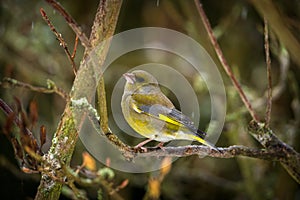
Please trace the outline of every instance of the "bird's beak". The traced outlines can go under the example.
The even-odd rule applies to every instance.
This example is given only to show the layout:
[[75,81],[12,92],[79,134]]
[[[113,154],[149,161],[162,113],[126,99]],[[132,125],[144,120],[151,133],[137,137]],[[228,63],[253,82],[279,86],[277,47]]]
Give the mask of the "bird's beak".
[[128,83],[134,84],[136,80],[135,77],[136,76],[132,73],[126,73],[122,75],[124,76],[124,77]]

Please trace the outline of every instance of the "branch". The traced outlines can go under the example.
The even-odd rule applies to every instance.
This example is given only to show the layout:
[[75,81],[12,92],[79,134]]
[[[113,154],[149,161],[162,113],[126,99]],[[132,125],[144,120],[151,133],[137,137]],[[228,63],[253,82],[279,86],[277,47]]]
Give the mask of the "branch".
[[72,59],[74,60],[77,50],[78,42],[78,38],[79,40],[78,35],[76,35],[75,40],[74,47],[73,48],[73,52],[71,56]]
[[68,94],[62,89],[57,87],[54,82],[48,79],[47,82],[47,89],[46,87],[42,87],[34,86],[30,84],[19,81],[14,79],[8,78],[4,78],[0,84],[1,85],[9,87],[19,87],[28,89],[32,91],[49,94],[50,93],[55,93],[62,97],[63,99],[68,100],[69,98]]
[[221,158],[232,158],[238,156],[243,156],[271,161],[279,161],[296,181],[300,184],[300,154],[291,147],[280,140],[273,134],[272,130],[267,127],[262,123],[258,123],[253,120],[249,125],[248,130],[251,135],[263,145],[267,149],[258,149],[241,146],[232,146],[225,148],[219,148],[215,150],[203,145],[194,145],[178,147],[174,147],[152,148],[152,147],[136,149],[125,144],[116,136],[112,133],[103,133],[98,122],[98,117],[96,112],[91,110],[89,104],[84,104],[79,108],[87,114],[98,133],[106,136],[112,145],[119,149],[127,160],[134,160],[135,157],[159,157],[163,156],[170,157],[184,157],[193,155],[214,157]]
[[[93,175],[93,178],[90,177],[88,178],[81,177],[75,172],[70,168],[66,166],[64,166],[65,173],[67,174],[68,178],[73,180],[74,181],[78,184],[85,187],[90,186],[101,185],[110,195],[111,199],[117,200],[121,200],[123,199],[118,193],[114,192],[115,190],[110,182],[105,179],[105,175],[102,175],[100,172],[102,169],[104,172],[103,168],[97,171],[98,172],[92,172],[94,173],[89,172],[92,177]],[[107,170],[110,170],[108,167]]]
[[297,152],[291,147],[283,142],[274,134],[272,130],[265,126],[265,124],[252,121],[249,125],[248,128],[249,133],[261,143],[264,147],[270,151],[282,152],[284,155],[284,159],[280,161],[283,166],[294,179],[300,184],[300,154]]
[[[107,50],[108,50],[110,43],[108,42],[104,44],[98,49],[96,49],[97,45],[102,41],[102,39],[111,37],[114,32],[120,9],[122,2],[121,0],[101,0],[98,9],[96,16],[101,16],[95,18],[91,37],[92,39],[88,41],[77,24],[58,3],[52,0],[45,0],[48,2],[63,15],[68,23],[76,33],[83,44],[86,48],[85,51],[85,55],[76,76],[70,93],[70,99],[75,99],[86,98],[90,101],[94,95],[94,91],[86,88],[95,88],[98,82],[98,80],[101,74],[101,67],[105,59]],[[67,166],[71,163],[70,162],[78,136],[79,127],[77,126],[81,119],[81,117],[76,115],[73,110],[72,103],[69,101],[66,106],[61,120],[60,121],[56,132],[52,141],[52,145],[46,158],[48,163],[57,162]],[[42,173],[42,178],[35,199],[58,199],[61,193],[62,183],[52,179],[48,174]],[[98,59],[96,64],[87,62],[91,58],[89,54],[94,49]],[[53,173],[58,173],[63,169],[51,169]],[[100,15],[103,14],[101,11],[105,10],[105,15]],[[104,23],[105,22],[110,22],[110,24]]]
[[281,43],[286,47],[292,58],[297,64],[299,68],[300,66],[300,59],[299,55],[300,51],[300,44],[296,37],[294,36],[289,27],[287,22],[283,20],[287,17],[285,17],[281,15],[279,10],[276,8],[274,4],[275,2],[271,0],[251,0],[250,2],[252,3],[261,16],[261,17],[266,19],[269,23],[270,27],[278,38],[280,42]]
[[40,12],[43,18],[44,19],[51,30],[55,35],[57,39],[60,43],[60,46],[62,46],[71,64],[73,71],[74,75],[76,75],[77,71],[75,61],[74,63],[75,52],[71,55],[67,46],[67,44],[64,40],[61,34],[58,32],[49,19],[46,13],[42,7],[40,10]]
[[71,16],[70,14],[66,12],[66,11],[57,1],[53,0],[44,0],[48,3],[57,11],[63,16],[68,24],[76,34],[84,47],[87,48],[91,48],[90,43],[88,39],[85,34],[80,27],[76,22]]
[[200,145],[188,145],[190,146],[168,147],[158,148],[154,148],[148,147],[146,152],[134,154],[135,156],[144,157],[150,157],[148,156],[157,157],[163,156],[174,157],[184,157],[194,155],[203,156],[207,156],[217,158],[233,158],[239,156],[249,157],[254,158],[271,161],[280,161],[285,159],[285,154],[280,151],[269,151],[264,149],[248,148],[250,147],[240,146],[236,145],[223,148],[218,148],[219,151],[213,150],[206,146]]
[[93,125],[96,131],[101,135],[106,137],[112,145],[118,149],[123,155],[127,160],[134,160],[135,157],[158,157],[162,156],[171,157],[184,157],[193,155],[214,157],[219,158],[232,158],[238,156],[243,156],[261,159],[271,161],[285,161],[289,157],[286,152],[282,149],[259,149],[251,148],[243,146],[232,146],[224,148],[218,148],[218,151],[202,145],[194,145],[175,147],[145,147],[137,149],[129,146],[124,143],[114,134],[110,132],[108,133],[103,132],[99,124],[99,117],[94,109],[88,102],[83,100],[77,101],[72,101],[73,106],[85,113],[87,113],[89,119]]
[[239,94],[241,99],[248,110],[248,111],[252,117],[256,122],[260,122],[255,112],[252,107],[252,106],[241,87],[241,86],[235,77],[223,54],[221,49],[218,43],[216,38],[213,33],[211,26],[199,0],[194,0],[196,6],[199,14],[207,32],[212,44],[222,66],[227,74],[228,75]]
[[[103,41],[104,41],[108,40],[108,36],[113,35],[113,30],[114,29],[110,28],[112,24],[116,24],[116,19],[112,17],[109,17],[109,13],[109,12],[114,13],[119,12],[118,9],[119,9],[117,5],[115,7],[114,5],[109,8],[112,10],[108,10],[105,5],[105,1],[102,1],[99,6],[98,9],[96,16],[95,21],[101,21],[101,23],[94,23],[91,34],[90,39],[92,46],[100,46],[104,44],[99,45]],[[100,116],[100,124],[103,132],[106,133],[110,133],[108,122],[107,106],[106,99],[105,84],[103,76],[101,76],[101,77],[97,84],[97,88],[96,92],[97,100],[96,106]],[[106,54],[105,49],[102,51],[103,48],[99,47],[101,48],[97,48],[101,51],[96,50],[95,54],[97,55]],[[98,62],[99,62],[99,64],[103,63],[104,61],[101,56],[96,56],[100,58]],[[110,137],[114,137],[114,135],[110,135]],[[103,16],[108,16],[108,17],[103,18]],[[85,55],[88,53],[86,50]],[[117,0],[115,3],[119,4],[118,3]]]
[[[21,117],[15,116],[13,117],[13,121],[21,130],[22,128],[23,133],[27,136],[28,136],[30,140],[35,141],[35,138],[33,134],[28,128],[23,125],[24,122],[22,121],[25,119],[22,119],[24,116],[23,117],[21,113]],[[6,116],[10,116],[10,115],[14,114],[14,112],[0,97],[0,109],[4,112]],[[20,105],[19,105],[17,106],[22,106]]]
[[[293,178],[300,184],[300,158],[299,154],[291,147],[279,140],[266,125],[267,124],[260,123],[256,114],[247,98],[226,61],[214,35],[208,20],[203,9],[201,4],[198,0],[194,0],[196,6],[213,45],[219,59],[228,76],[229,76],[233,84],[237,90],[242,100],[247,108],[253,119],[248,128],[250,134],[255,138],[269,151],[273,151],[278,152],[280,156],[283,155],[283,160],[280,160],[281,163]],[[267,7],[272,6],[272,11],[276,11],[272,4],[270,0],[264,1],[252,0],[254,4],[258,7],[260,11]],[[269,53],[267,49],[266,49],[267,53],[266,57],[268,69],[268,78],[269,88],[271,83],[270,76],[270,64]],[[267,116],[270,115],[271,109],[271,103],[270,105],[271,97],[271,89],[269,89],[268,103],[267,110]],[[278,23],[273,21],[275,20],[268,14],[270,13],[266,11],[262,14],[266,14],[266,19],[271,22],[278,24]],[[266,48],[270,49],[266,46],[268,45],[267,29],[265,26],[265,34]],[[279,14],[275,12],[274,15],[279,18]],[[294,41],[296,46],[298,45],[298,41]],[[295,39],[291,34],[291,39]],[[297,50],[300,51],[300,48],[296,47]],[[283,25],[281,28],[284,29]],[[268,121],[271,120],[267,118]],[[279,21],[281,22],[281,18]]]
[[270,50],[269,45],[269,35],[268,26],[268,22],[265,18],[264,21],[264,32],[265,50],[266,57],[267,73],[268,84],[267,89],[267,99],[266,114],[265,119],[267,128],[269,125],[271,117],[272,99],[272,85],[271,66]]
[[[27,122],[27,116],[23,111],[22,106],[19,100],[15,98],[17,105],[17,112],[14,112],[0,97],[0,109],[6,114],[7,118],[7,122],[3,128],[3,132],[6,136],[11,142],[14,149],[15,156],[17,159],[22,170],[27,173],[37,173],[38,164],[40,161],[40,157],[42,154],[41,149],[36,140],[33,134],[27,127],[26,120]],[[17,126],[19,130],[19,134],[12,134],[11,131],[13,123]]]

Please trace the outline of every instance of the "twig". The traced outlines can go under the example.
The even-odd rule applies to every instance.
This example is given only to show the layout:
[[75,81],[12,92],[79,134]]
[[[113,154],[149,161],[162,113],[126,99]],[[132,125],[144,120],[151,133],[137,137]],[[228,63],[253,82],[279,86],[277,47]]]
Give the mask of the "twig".
[[74,181],[80,185],[83,186],[90,186],[101,185],[109,193],[111,193],[112,199],[121,200],[123,199],[118,193],[114,192],[115,190],[109,182],[99,174],[97,173],[95,177],[93,178],[86,178],[78,176],[78,175],[74,170],[69,167],[65,166],[63,166],[63,170],[65,171],[65,174],[67,174],[68,178],[72,180],[71,182]]
[[9,171],[14,176],[23,180],[32,180],[36,182],[38,182],[40,178],[39,177],[38,175],[28,174],[21,171],[16,167],[15,163],[13,163],[4,156],[2,155],[0,155],[0,164],[1,168],[3,168]]
[[[0,97],[0,109],[4,112],[6,116],[8,116],[14,113],[14,112]],[[27,128],[25,127],[23,131],[24,131],[25,134],[29,136],[31,140],[35,140],[35,139],[32,132]],[[21,127],[22,122],[20,118],[17,116],[15,116],[13,120],[14,123],[19,127]]]
[[294,32],[289,24],[286,20],[288,18],[287,15],[283,15],[283,14],[282,10],[279,10],[276,4],[276,1],[268,0],[250,0],[250,1],[261,16],[263,19],[264,17],[268,20],[270,27],[275,34],[276,36],[279,40],[281,44],[283,44],[288,51],[291,56],[291,57],[296,64],[297,62],[297,66],[300,67],[300,58],[299,54],[300,50],[300,45],[299,41],[296,36],[296,35],[293,34]]
[[[249,126],[249,133],[261,143],[264,147],[268,149],[268,152],[272,152],[275,151],[277,155],[283,156],[280,162],[294,179],[300,184],[300,158],[299,154],[292,148],[278,139],[272,132],[272,130],[265,126],[265,124],[259,122],[258,118],[252,107],[250,103],[246,97],[241,87],[235,78],[223,55],[221,50],[213,34],[213,32],[201,4],[198,0],[194,0],[196,6],[209,36],[212,43],[221,63],[226,72],[231,79],[241,98],[247,108],[253,119]],[[253,2],[266,2],[270,3],[272,1],[261,1],[253,0]]]
[[74,59],[76,54],[78,43],[78,38],[79,40],[78,35],[76,35],[74,46],[73,51],[71,58]]
[[[27,128],[26,119],[26,115],[23,111],[20,101],[16,98],[18,110],[19,111],[15,112],[0,98],[0,109],[5,113],[8,118],[8,122],[7,122],[3,131],[7,133],[6,136],[11,142],[15,152],[15,155],[19,162],[20,166],[24,172],[29,173],[37,173],[38,164],[41,160],[41,155],[40,148],[32,132]],[[17,135],[11,134],[11,128],[10,128],[13,123],[19,128],[19,134]]]
[[73,72],[76,76],[77,71],[75,61],[74,63],[73,55],[71,55],[68,49],[67,44],[64,40],[62,36],[56,29],[51,22],[43,8],[40,8],[40,12],[43,18],[49,27],[50,29],[55,35],[57,39],[60,43],[60,46],[62,46],[71,64],[73,71]]
[[76,22],[71,16],[70,14],[66,12],[66,11],[57,1],[53,0],[44,0],[48,3],[57,11],[63,16],[68,24],[79,38],[82,44],[85,48],[90,48],[90,43],[87,37],[83,31],[82,31],[80,27]]
[[88,200],[88,197],[87,199],[86,194],[84,190],[81,190],[76,187],[74,183],[74,181],[69,182],[67,183],[70,188],[74,194],[74,197],[75,195],[76,199],[81,200]]
[[113,195],[118,192],[122,189],[123,189],[128,185],[129,181],[128,179],[123,180],[125,181],[121,181],[123,182],[114,189],[114,190],[109,193],[111,195]]
[[248,110],[253,119],[257,122],[259,122],[259,120],[255,112],[252,107],[252,106],[241,87],[241,86],[235,77],[224,56],[216,39],[213,33],[211,26],[199,0],[194,0],[196,6],[199,14],[207,32],[210,39],[217,55],[225,71],[231,80],[234,86],[238,92],[244,104]]
[[270,122],[271,117],[272,99],[272,84],[271,67],[271,63],[269,43],[269,35],[268,26],[268,22],[266,18],[264,18],[264,32],[265,52],[266,56],[267,74],[268,83],[267,90],[267,102],[266,111],[265,122],[266,120],[265,126],[268,127]]
[[43,87],[34,86],[30,84],[19,81],[14,79],[8,78],[4,78],[0,84],[1,85],[5,86],[5,84],[7,84],[11,87],[20,87],[28,89],[32,91],[43,93],[47,93],[47,94],[51,93],[55,93],[62,97],[63,99],[68,100],[69,98],[68,94],[60,88],[57,87],[53,81],[49,80],[47,80],[47,88]]

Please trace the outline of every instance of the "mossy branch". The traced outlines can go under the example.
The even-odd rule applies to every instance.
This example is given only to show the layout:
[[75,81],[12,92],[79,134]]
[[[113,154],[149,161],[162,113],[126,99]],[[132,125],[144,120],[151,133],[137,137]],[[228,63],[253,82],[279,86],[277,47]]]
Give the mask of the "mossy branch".
[[[260,149],[237,145],[221,148],[219,146],[218,151],[202,145],[193,145],[174,147],[149,147],[137,148],[131,147],[125,144],[114,134],[110,132],[108,133],[103,132],[98,122],[98,114],[92,109],[92,107],[86,100],[85,103],[79,105],[74,103],[75,107],[88,115],[89,119],[92,123],[96,131],[106,137],[112,145],[119,149],[119,150],[127,160],[134,160],[135,157],[184,157],[194,155],[221,158],[231,158],[241,156],[255,158],[270,161],[279,161],[283,163],[289,163],[295,167],[299,165],[300,157],[298,153],[289,146],[281,141],[273,134],[271,129],[265,127],[263,123],[259,123],[252,121],[249,125],[248,132],[262,144],[267,149]],[[294,173],[299,173],[300,166]]]
[[270,151],[279,152],[284,155],[283,159],[279,160],[280,162],[283,166],[294,179],[300,184],[300,154],[297,152],[291,147],[280,140],[273,132],[273,131],[262,123],[257,123],[253,121],[249,123],[248,129],[249,133],[257,140],[267,149]]
[[[94,65],[89,65],[87,61],[91,52],[101,43],[101,41],[113,35],[116,25],[122,1],[120,0],[100,0],[89,42],[89,45],[84,42],[85,50],[85,55],[82,61],[70,93],[70,98],[72,99],[87,98],[89,101],[93,95],[90,90],[86,90],[86,88],[95,87],[99,81],[95,77],[95,73],[101,75],[101,66],[105,59],[107,50],[109,46],[109,42],[104,43],[102,47],[96,52],[98,59],[99,58],[96,69]],[[48,163],[57,162],[67,166],[69,165],[78,137],[78,131],[77,127],[78,119],[74,119],[73,111],[71,102],[67,102],[64,113],[60,121],[56,132],[52,141],[52,145],[47,155],[46,159]],[[42,173],[42,178],[35,199],[58,199],[61,193],[62,183],[54,180],[48,174]],[[56,168],[51,171],[56,174],[63,169]],[[73,24],[67,21],[69,25],[73,26],[77,24],[72,19]],[[80,30],[77,26],[76,28]]]

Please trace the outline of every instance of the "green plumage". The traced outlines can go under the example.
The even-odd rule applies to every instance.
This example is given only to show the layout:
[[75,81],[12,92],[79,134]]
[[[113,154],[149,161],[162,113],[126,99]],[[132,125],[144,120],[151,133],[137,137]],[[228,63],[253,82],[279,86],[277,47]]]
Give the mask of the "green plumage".
[[206,133],[196,129],[194,123],[186,116],[175,108],[173,104],[160,90],[157,80],[149,73],[141,70],[136,70],[131,73],[124,74],[126,82],[121,104],[123,115],[128,124],[138,133],[147,138],[162,142],[166,142],[177,139],[195,140],[208,146],[215,148],[213,145],[204,140]]

